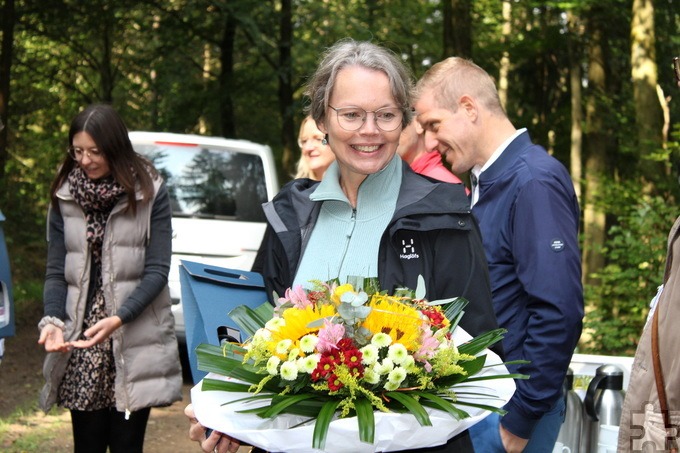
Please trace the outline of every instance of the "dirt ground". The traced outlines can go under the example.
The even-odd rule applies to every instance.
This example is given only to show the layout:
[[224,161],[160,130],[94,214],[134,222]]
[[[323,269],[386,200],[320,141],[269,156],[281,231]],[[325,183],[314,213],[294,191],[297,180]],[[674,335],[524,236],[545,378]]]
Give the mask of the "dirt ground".
[[[36,327],[40,314],[24,314],[25,319],[20,320],[16,337],[6,339],[5,357],[0,366],[0,423],[6,423],[8,415],[17,415],[17,410],[21,408],[21,415],[4,433],[0,432],[0,451],[28,451],[47,451],[57,453],[73,452],[69,413],[63,410],[53,411],[47,416],[37,408],[37,400],[43,381],[41,370],[44,353],[42,347],[37,344],[38,332]],[[146,433],[145,453],[201,452],[199,446],[188,438],[189,423],[183,413],[184,408],[189,400],[190,383],[186,382],[183,388],[184,400],[166,408],[152,409]],[[41,431],[54,433],[51,438],[29,450],[24,446],[22,450],[12,446],[22,437]]]

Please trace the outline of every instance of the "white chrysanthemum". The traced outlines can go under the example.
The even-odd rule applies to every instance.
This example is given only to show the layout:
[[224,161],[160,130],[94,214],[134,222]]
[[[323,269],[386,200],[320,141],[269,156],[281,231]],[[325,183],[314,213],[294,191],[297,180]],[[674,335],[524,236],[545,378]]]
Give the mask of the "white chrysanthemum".
[[257,330],[253,336],[253,340],[252,338],[253,343],[264,341],[269,341],[271,338],[271,331],[267,329],[263,328]]
[[372,337],[371,342],[371,343],[379,348],[389,346],[392,342],[392,338],[387,334],[382,332],[378,332]]
[[387,381],[384,386],[385,390],[389,391],[393,391],[398,389],[399,387],[399,385],[389,381]]
[[317,336],[312,334],[304,335],[300,340],[300,347],[302,351],[308,354],[313,352],[319,340]]
[[286,361],[282,364],[280,368],[280,372],[281,378],[285,380],[292,381],[296,379],[298,374],[298,370],[297,366],[295,362]]
[[378,347],[372,344],[369,344],[360,349],[360,351],[362,354],[362,363],[366,365],[372,365],[376,363],[379,357],[379,351]]
[[285,319],[281,318],[271,318],[265,325],[265,329],[271,330],[272,331],[276,331],[281,327],[285,325]]
[[382,375],[388,374],[390,372],[394,369],[394,364],[391,359],[387,358],[386,358],[379,363],[374,364],[374,371],[379,374]]
[[288,356],[288,360],[290,361],[293,361],[297,359],[300,355],[300,348],[294,348],[289,352]]
[[268,361],[266,366],[267,370],[267,371],[270,375],[274,375],[274,376],[278,374],[278,367],[281,362],[281,358],[280,360],[277,356],[271,356]]
[[369,369],[365,369],[364,373],[363,380],[369,384],[377,384],[380,380],[380,374],[376,373],[372,368],[367,368]]
[[314,354],[304,357],[298,358],[296,362],[299,372],[310,374],[314,371],[320,359],[321,355],[319,354]]
[[407,374],[405,369],[401,367],[396,367],[388,374],[387,379],[388,381],[393,383],[397,385],[400,385],[406,377]]
[[402,343],[396,343],[389,346],[388,351],[387,357],[391,359],[394,363],[398,365],[402,365],[409,355],[407,349]]
[[288,339],[284,339],[280,341],[279,341],[276,346],[276,353],[279,354],[287,354],[293,343],[292,340]]
[[408,355],[401,365],[404,369],[409,370],[415,364],[415,360],[413,356],[412,355]]

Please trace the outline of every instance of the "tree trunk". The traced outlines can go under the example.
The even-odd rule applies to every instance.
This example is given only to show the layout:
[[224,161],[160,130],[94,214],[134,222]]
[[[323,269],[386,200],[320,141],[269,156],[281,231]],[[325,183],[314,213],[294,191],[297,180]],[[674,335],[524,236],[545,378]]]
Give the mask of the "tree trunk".
[[283,149],[282,158],[282,175],[289,175],[294,173],[296,161],[293,154],[293,150],[296,145],[296,138],[294,122],[293,99],[292,74],[292,64],[291,49],[293,37],[292,20],[292,0],[282,0],[281,5],[280,31],[278,77],[279,83],[278,93],[279,103],[279,108],[282,120],[282,128],[281,137]]
[[472,58],[472,33],[471,26],[472,22],[471,13],[471,0],[444,0],[443,5],[443,59],[453,56],[468,58]]
[[501,41],[503,45],[503,51],[500,63],[499,77],[498,82],[498,92],[501,104],[507,111],[508,85],[508,76],[510,68],[510,56],[508,50],[508,42],[512,29],[511,15],[512,11],[512,3],[508,0],[502,2],[502,15],[503,21]]
[[582,127],[583,115],[581,103],[582,103],[582,90],[581,79],[582,75],[580,62],[581,62],[579,47],[578,19],[570,13],[568,14],[569,32],[568,41],[569,63],[570,67],[569,71],[571,99],[571,128],[570,173],[578,199],[581,200],[582,166],[582,150],[583,142],[582,138],[583,132]]
[[220,57],[221,69],[219,75],[220,99],[220,121],[221,135],[225,137],[236,138],[236,131],[234,111],[234,102],[232,94],[234,71],[234,47],[237,22],[232,14],[228,12],[226,17],[225,28],[220,47]]
[[584,240],[583,244],[584,272],[584,283],[594,285],[600,282],[598,278],[593,277],[593,273],[599,272],[604,266],[604,257],[600,249],[604,243],[606,236],[606,215],[598,201],[601,194],[603,181],[606,170],[606,157],[609,144],[605,127],[605,119],[608,113],[601,100],[606,96],[605,45],[605,21],[600,18],[598,12],[594,11],[589,19],[590,37],[588,44],[588,71],[589,91],[586,104],[587,143],[585,200],[584,205]]
[[0,189],[4,194],[5,170],[7,159],[8,115],[9,111],[10,87],[10,79],[13,49],[15,13],[14,0],[5,0],[2,12],[1,28],[2,36],[2,41],[0,51]]
[[637,144],[640,151],[640,170],[646,183],[655,180],[662,168],[660,164],[649,159],[650,155],[658,152],[662,145],[663,115],[657,92],[657,68],[655,50],[654,8],[653,0],[634,0],[632,8],[631,37],[631,56],[632,78],[637,130]]

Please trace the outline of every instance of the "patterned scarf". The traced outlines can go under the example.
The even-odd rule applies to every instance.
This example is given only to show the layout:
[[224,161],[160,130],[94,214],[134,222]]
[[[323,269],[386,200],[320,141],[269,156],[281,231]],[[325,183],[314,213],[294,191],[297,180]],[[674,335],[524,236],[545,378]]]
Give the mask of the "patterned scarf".
[[82,208],[85,213],[87,225],[87,239],[92,245],[94,250],[100,250],[108,217],[121,195],[125,194],[124,188],[111,176],[106,177],[99,180],[92,180],[88,178],[79,166],[75,166],[68,175],[68,180],[70,187],[70,192],[77,204]]

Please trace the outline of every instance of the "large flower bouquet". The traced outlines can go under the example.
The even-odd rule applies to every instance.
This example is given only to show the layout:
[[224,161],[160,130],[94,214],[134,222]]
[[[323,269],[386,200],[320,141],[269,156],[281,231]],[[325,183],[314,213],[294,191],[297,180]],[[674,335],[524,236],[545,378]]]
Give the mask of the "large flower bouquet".
[[[488,348],[502,338],[504,330],[498,329],[457,345],[454,333],[467,301],[461,298],[429,302],[424,299],[422,278],[415,292],[405,288],[391,295],[379,290],[376,279],[354,279],[351,283],[313,282],[313,289],[308,291],[298,287],[287,290],[275,310],[268,303],[255,310],[242,306],[228,313],[251,338],[243,344],[230,343],[220,347],[203,344],[197,348],[198,368],[227,378],[217,378],[210,373],[197,393],[218,390],[227,393],[226,405],[238,405],[230,419],[254,414],[259,419],[289,418],[285,424],[259,425],[258,429],[292,428],[313,423],[314,429],[308,445],[315,449],[324,449],[332,422],[350,417],[356,418],[354,433],[362,443],[375,444],[377,418],[384,425],[381,415],[386,414],[409,415],[412,428],[432,426],[432,416],[446,417],[450,425],[470,417],[469,410],[502,412],[501,405],[509,399],[514,389],[513,378],[498,360],[489,366],[501,366],[502,372],[484,373]],[[505,396],[491,395],[476,385],[485,379],[501,379],[513,387]],[[236,423],[229,434],[244,440]],[[210,420],[202,420],[200,407],[196,407],[197,415],[204,425],[210,426]],[[469,425],[460,425],[460,429],[449,431],[448,439]],[[287,450],[285,444],[279,444],[277,450]],[[497,404],[487,402],[495,399]]]

